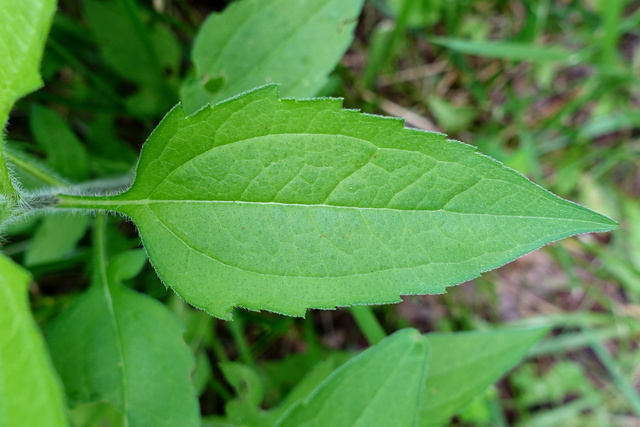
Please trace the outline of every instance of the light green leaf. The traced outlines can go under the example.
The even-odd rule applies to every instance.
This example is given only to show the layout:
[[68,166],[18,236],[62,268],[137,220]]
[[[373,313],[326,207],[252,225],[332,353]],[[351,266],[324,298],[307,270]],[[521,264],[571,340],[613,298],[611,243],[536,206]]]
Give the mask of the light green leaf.
[[[125,415],[124,424],[130,426],[199,426],[198,400],[190,379],[195,360],[182,338],[182,325],[166,307],[150,297],[133,291],[117,282],[137,270],[140,263],[140,251],[133,251],[119,256],[107,267],[103,248],[98,250],[100,259],[91,287],[58,318],[53,322],[46,335],[54,362],[64,382],[68,397],[73,404],[103,401],[109,402]],[[130,258],[128,264],[122,256]]]
[[456,333],[434,333],[425,335],[430,351],[429,369],[421,405],[419,425],[423,427],[431,426],[446,425],[453,416],[476,396],[497,380],[520,361],[528,349],[548,332],[548,328],[535,328],[533,329],[503,330]]
[[77,405],[74,409],[70,411],[70,416],[72,427],[128,427],[124,423],[125,418],[121,412],[111,404],[104,402],[96,402],[98,403],[83,404]]
[[426,28],[438,22],[441,18],[446,6],[446,0],[387,0],[386,2],[395,16],[398,17],[406,7],[408,7],[407,16],[407,26],[412,27]]
[[[224,418],[213,416],[205,419],[213,425],[249,425],[253,427],[271,427],[284,415],[297,405],[299,401],[307,397],[341,364],[353,356],[349,353],[340,354],[336,353],[330,354],[317,364],[308,366],[304,361],[309,357],[309,353],[302,355],[298,354],[273,363],[272,368],[265,371],[263,375],[273,381],[276,374],[271,370],[276,366],[276,371],[290,378],[295,385],[278,406],[267,411],[261,410],[263,403],[254,396],[264,391],[262,383],[257,384],[255,379],[251,382],[247,381],[251,376],[248,367],[242,366],[237,372],[242,373],[246,372],[245,377],[232,380],[221,365],[226,380],[233,384],[237,391],[238,398],[230,401],[226,406],[226,414]],[[247,398],[254,395],[252,402]],[[242,388],[235,386],[239,384]]]
[[258,86],[273,82],[282,84],[282,96],[307,97],[314,96],[326,83],[328,74],[333,70],[351,43],[363,0],[244,0],[230,4],[221,14],[212,14],[202,26],[195,40],[192,56],[196,69],[197,79],[188,80],[182,90],[182,98],[186,112],[191,113],[205,105],[226,99]]
[[[44,45],[56,4],[55,0],[4,0],[0,8],[0,64],[0,134],[1,134],[11,109],[17,99],[41,86],[42,82],[38,71]],[[0,135],[0,194],[16,199],[18,194],[11,181],[3,154],[2,138]]]
[[324,426],[414,426],[421,403],[420,397],[428,371],[427,364],[429,353],[429,346],[426,339],[413,329],[405,329],[394,334],[347,362],[335,371],[310,395],[294,408],[276,425],[281,427]]
[[3,126],[14,103],[17,99],[40,87],[42,83],[38,70],[45,42],[56,5],[55,0],[4,0],[0,9],[0,61],[0,126]]
[[[320,425],[343,426],[363,425],[406,426],[431,426],[446,425],[451,418],[516,364],[531,346],[547,332],[548,328],[543,328],[452,333],[433,333],[421,336],[414,330],[404,330],[384,340],[337,369],[335,359],[329,359],[315,367],[286,398],[280,406],[266,412],[258,410],[260,397],[256,391],[255,380],[235,381],[244,387],[240,397],[227,412],[227,419],[212,419],[212,425],[277,426]],[[397,410],[405,412],[401,415],[386,413],[390,410],[379,403],[388,401],[391,406],[401,402],[414,407]],[[248,378],[248,367],[238,371]],[[360,419],[359,410],[365,414]]]
[[55,215],[49,215],[45,217],[32,237],[28,248],[25,254],[24,266],[32,266],[57,261],[63,259],[73,251],[80,240],[86,233],[90,221],[90,217],[67,213]]
[[67,426],[63,395],[59,381],[55,374],[40,333],[31,317],[28,300],[28,285],[31,279],[28,273],[0,253],[0,426]]
[[481,41],[442,37],[432,37],[428,40],[434,44],[442,46],[460,52],[468,54],[517,61],[546,62],[575,64],[587,58],[590,52],[584,51],[572,52],[560,47],[552,46],[541,46],[528,43],[518,42],[492,41]]
[[466,281],[555,240],[580,233],[611,230],[618,225],[612,220],[551,194],[505,166],[474,151],[474,147],[446,139],[445,135],[404,128],[401,120],[362,114],[352,110],[343,110],[340,99],[298,100],[278,99],[276,87],[270,86],[203,110],[188,118],[178,106],[169,113],[144,145],[133,186],[120,195],[102,197],[60,196],[60,207],[109,209],[129,215],[136,223],[151,260],[161,278],[189,303],[222,318],[229,318],[233,305],[302,316],[307,308],[331,308],[335,306],[397,302],[402,294],[443,293],[446,287]]
[[88,174],[88,155],[83,144],[59,115],[51,109],[35,105],[32,110],[30,117],[30,128],[38,144],[45,152],[47,166],[64,177],[77,182],[85,180]]

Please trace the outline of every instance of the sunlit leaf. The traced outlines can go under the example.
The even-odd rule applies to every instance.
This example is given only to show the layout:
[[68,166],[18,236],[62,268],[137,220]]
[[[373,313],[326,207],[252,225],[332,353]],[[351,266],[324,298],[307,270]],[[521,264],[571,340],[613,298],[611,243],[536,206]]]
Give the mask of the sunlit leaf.
[[[16,100],[41,86],[42,82],[38,71],[46,37],[49,29],[56,4],[55,0],[3,0],[0,11],[0,134],[4,127],[11,109]],[[17,194],[10,179],[3,154],[2,139],[0,135],[0,194],[15,198]]]
[[333,70],[351,43],[355,26],[363,4],[363,0],[244,0],[230,4],[221,14],[212,14],[202,26],[195,40],[192,55],[197,75],[194,79],[187,81],[181,93],[186,112],[193,112],[205,105],[226,99],[253,88],[269,83],[281,83],[283,96],[307,97],[314,96],[326,84],[328,74]]
[[109,209],[129,215],[139,227],[142,240],[160,277],[191,304],[226,319],[234,305],[301,316],[307,308],[331,308],[336,306],[398,302],[401,294],[443,293],[446,287],[466,281],[555,240],[580,233],[611,230],[617,226],[612,220],[551,194],[505,166],[477,152],[471,146],[446,139],[445,135],[404,128],[402,121],[343,110],[339,99],[295,100],[278,98],[276,87],[268,86],[186,117],[180,106],[171,111],[144,145],[133,186],[121,195],[100,197],[60,196],[60,207]]
[[67,425],[64,404],[64,398],[61,387],[48,355],[40,332],[36,326],[31,315],[28,299],[28,286],[31,279],[28,273],[3,255],[0,255],[0,426],[50,426],[54,427]]

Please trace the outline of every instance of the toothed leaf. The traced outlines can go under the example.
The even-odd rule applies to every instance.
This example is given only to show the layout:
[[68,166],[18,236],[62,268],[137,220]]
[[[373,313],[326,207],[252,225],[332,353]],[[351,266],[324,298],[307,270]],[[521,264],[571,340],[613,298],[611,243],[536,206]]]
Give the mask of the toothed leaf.
[[448,141],[444,135],[403,128],[402,120],[368,115],[342,108],[340,99],[295,100],[278,98],[276,88],[270,85],[186,117],[180,106],[171,110],[143,147],[134,185],[121,195],[99,198],[62,196],[62,206],[111,209],[129,215],[136,223],[151,260],[162,280],[190,303],[218,317],[228,318],[234,306],[302,316],[307,308],[398,302],[402,294],[443,293],[446,287],[468,280],[552,241],[575,234],[613,229],[617,224],[607,218],[547,192],[514,171],[459,142]]

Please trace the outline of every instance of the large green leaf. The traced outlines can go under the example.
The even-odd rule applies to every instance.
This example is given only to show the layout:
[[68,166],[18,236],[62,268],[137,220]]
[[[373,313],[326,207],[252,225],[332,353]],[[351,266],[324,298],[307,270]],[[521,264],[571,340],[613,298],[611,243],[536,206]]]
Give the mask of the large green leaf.
[[429,369],[424,391],[421,397],[420,420],[418,424],[422,427],[444,425],[466,404],[519,362],[529,348],[548,332],[548,328],[536,328],[532,329],[484,331],[457,333],[434,333],[426,335],[430,350]]
[[426,338],[413,329],[405,329],[394,334],[347,362],[335,371],[312,393],[295,407],[276,425],[284,427],[319,426],[415,426],[421,403],[420,398],[428,372],[429,347]]
[[139,251],[122,253],[107,266],[102,242],[98,242],[98,264],[91,287],[54,321],[47,332],[47,339],[54,362],[64,382],[67,394],[72,404],[105,401],[111,403],[123,413],[125,426],[199,426],[199,414],[197,397],[191,381],[194,359],[182,337],[182,325],[166,307],[150,297],[130,290],[119,283],[124,278],[134,276],[145,263],[145,254]]
[[[0,10],[0,134],[4,127],[11,109],[16,100],[22,96],[40,87],[42,83],[38,71],[44,45],[56,4],[55,0],[3,0]],[[11,182],[2,151],[2,141],[0,141],[0,195],[5,195],[16,198],[17,194]]]
[[[336,369],[336,358],[330,358],[318,365],[301,381],[280,406],[268,411],[260,411],[262,390],[248,367],[233,365],[235,377],[229,381],[236,387],[239,397],[227,405],[227,418],[208,418],[206,426],[232,426],[315,425],[347,426],[358,425],[416,426],[426,427],[444,425],[468,403],[517,363],[531,346],[547,332],[547,327],[529,329],[482,331],[455,333],[435,333],[419,336],[415,330],[405,330],[385,340],[353,359],[347,364]],[[400,416],[388,415],[389,408],[379,404],[388,400],[391,406],[401,402],[415,406]],[[410,361],[402,359],[402,355],[416,352]],[[399,374],[394,369],[409,377],[393,377]],[[371,424],[370,419],[380,420]],[[223,369],[228,380],[230,375]],[[375,394],[379,389],[381,397]],[[418,383],[408,383],[409,379]]]
[[101,197],[60,196],[60,207],[109,209],[129,215],[138,225],[144,245],[160,277],[190,303],[218,317],[228,318],[234,305],[301,316],[307,308],[327,308],[344,305],[398,302],[401,294],[443,293],[446,287],[468,280],[555,240],[579,233],[610,230],[617,226],[612,220],[551,194],[505,166],[474,151],[474,147],[446,139],[445,135],[404,128],[401,119],[384,118],[342,109],[340,99],[298,100],[278,99],[276,87],[270,86],[203,110],[188,118],[179,106],[169,113],[144,145],[133,186],[121,195]]
[[67,426],[64,404],[64,399],[59,381],[55,374],[40,333],[31,317],[28,299],[29,274],[5,256],[0,255],[0,426]]
[[261,85],[272,82],[282,84],[283,96],[306,97],[314,96],[325,85],[327,78],[351,43],[363,0],[244,0],[231,4],[222,14],[212,14],[202,26],[195,40],[192,55],[197,75],[195,79],[187,81],[181,94],[187,112],[191,113],[208,103],[220,101]]

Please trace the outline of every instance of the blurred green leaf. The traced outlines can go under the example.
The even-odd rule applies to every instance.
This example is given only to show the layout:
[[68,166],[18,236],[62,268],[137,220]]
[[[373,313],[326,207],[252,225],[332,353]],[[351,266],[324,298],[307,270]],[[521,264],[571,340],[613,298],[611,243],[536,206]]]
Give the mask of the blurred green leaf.
[[289,426],[352,426],[356,425],[369,426],[402,426],[415,425],[421,403],[419,397],[423,390],[426,377],[428,373],[429,348],[428,341],[415,330],[407,329],[394,334],[350,360],[335,371],[310,395],[296,406],[275,425],[284,427]]
[[17,99],[40,87],[42,83],[39,72],[40,63],[44,46],[56,5],[55,0],[4,0],[0,12],[0,58],[0,127],[4,126],[10,110]]
[[542,406],[550,403],[559,404],[570,395],[575,395],[579,396],[586,395],[594,388],[580,364],[568,360],[556,362],[547,372],[540,372],[541,368],[534,364],[527,364],[518,369],[512,376],[512,384],[519,390],[518,399],[519,404],[531,407],[537,405]]
[[434,333],[425,335],[431,352],[427,377],[420,410],[420,427],[445,425],[453,415],[480,393],[497,380],[520,361],[530,347],[548,332],[548,327],[539,328],[456,333]]
[[176,102],[177,94],[174,87],[177,81],[181,58],[181,48],[174,34],[161,24],[150,26],[146,23],[142,12],[135,7],[136,3],[132,1],[120,2],[109,2],[94,0],[83,0],[84,11],[90,27],[95,36],[105,61],[120,77],[137,85],[141,89],[126,102],[129,110],[136,114],[163,114]]
[[73,427],[126,427],[124,414],[112,405],[106,402],[96,402],[98,403],[82,404],[78,405],[70,411],[70,418]]
[[484,41],[468,40],[444,37],[429,37],[429,41],[434,44],[463,53],[473,55],[517,61],[544,62],[550,62],[567,64],[575,64],[585,60],[589,53],[585,51],[572,52],[556,46],[541,46],[520,42],[496,41]]
[[231,4],[221,14],[212,14],[201,27],[194,43],[192,55],[197,74],[195,78],[187,81],[182,91],[182,99],[186,113],[191,114],[208,103],[214,103],[237,95],[250,89],[272,82],[282,84],[282,96],[312,97],[327,83],[327,76],[335,67],[351,43],[356,23],[364,0],[243,0]]
[[61,260],[67,255],[71,253],[81,239],[86,233],[90,220],[89,216],[65,213],[50,215],[44,217],[41,223],[32,237],[28,248],[25,255],[24,266],[33,266]]
[[443,10],[445,7],[446,0],[387,0],[387,4],[390,6],[391,10],[395,16],[399,16],[404,7],[409,7],[407,23],[407,26],[413,28],[427,28],[436,23],[441,19]]
[[237,397],[226,403],[225,409],[228,419],[232,422],[242,422],[246,420],[251,420],[256,418],[260,410],[260,405],[264,396],[264,389],[258,373],[254,371],[251,367],[239,363],[227,362],[219,365],[222,372],[226,380],[234,387]]
[[4,0],[0,9],[0,67],[0,196],[6,196],[13,199],[18,199],[17,192],[12,183],[3,153],[4,140],[2,133],[10,111],[17,99],[40,87],[42,83],[38,70],[44,46],[56,5],[55,0]]
[[83,144],[58,114],[52,110],[36,105],[32,110],[29,123],[33,134],[37,142],[44,151],[46,156],[46,164],[52,169],[64,177],[76,182],[84,181],[88,175],[88,162],[86,150]]
[[139,270],[141,260],[140,251],[128,252],[115,258],[116,264],[107,265],[103,244],[98,242],[97,266],[90,288],[49,326],[47,338],[54,362],[64,382],[68,397],[73,404],[107,401],[123,413],[125,425],[136,426],[146,425],[161,426],[199,426],[198,402],[191,380],[194,358],[182,338],[182,325],[167,308],[152,298],[126,288],[118,282]]
[[5,256],[0,254],[0,426],[67,426],[63,392],[48,355],[41,335],[31,315],[28,298],[28,286],[31,279],[28,273]]
[[470,125],[478,115],[478,111],[474,106],[468,105],[455,105],[442,98],[435,95],[430,95],[427,100],[430,111],[439,127],[445,132],[450,133],[455,133],[469,128]]

